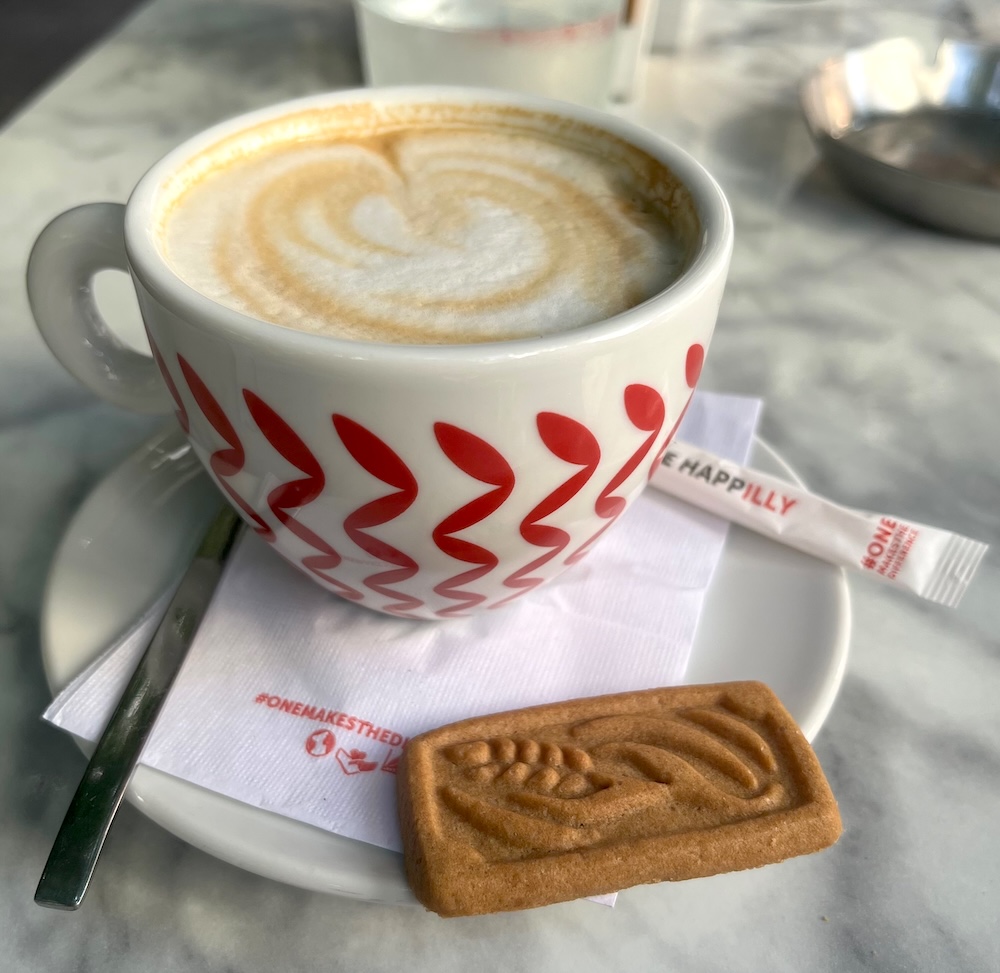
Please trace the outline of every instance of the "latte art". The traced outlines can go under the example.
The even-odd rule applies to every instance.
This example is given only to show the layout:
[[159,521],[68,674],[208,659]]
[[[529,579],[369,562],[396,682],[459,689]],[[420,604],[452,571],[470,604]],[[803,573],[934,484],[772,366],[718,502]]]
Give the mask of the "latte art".
[[537,116],[525,113],[527,122],[510,116],[494,121],[397,124],[358,131],[331,130],[292,139],[277,138],[251,150],[239,149],[183,186],[167,210],[161,237],[166,258],[180,278],[212,299],[263,320],[288,327],[359,340],[410,343],[456,343],[501,340],[555,333],[599,321],[639,304],[669,285],[683,270],[688,249],[683,221],[673,212],[659,171],[650,179],[652,160],[601,152],[618,145],[589,145],[579,133],[540,131]]

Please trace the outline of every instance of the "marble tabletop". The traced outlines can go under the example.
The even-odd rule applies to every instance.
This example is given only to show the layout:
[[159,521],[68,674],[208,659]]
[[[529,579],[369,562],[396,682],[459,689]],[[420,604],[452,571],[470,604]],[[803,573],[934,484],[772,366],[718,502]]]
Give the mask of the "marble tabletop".
[[[334,0],[154,0],[0,130],[0,730],[6,739],[0,772],[2,968],[21,971],[427,970],[508,969],[547,970],[1000,971],[1000,598],[1000,556],[994,546],[960,608],[949,610],[852,578],[854,624],[849,665],[840,696],[815,745],[841,807],[846,833],[833,850],[759,871],[626,891],[613,910],[581,902],[516,914],[446,922],[417,908],[376,905],[308,893],[248,874],[185,844],[124,806],[84,909],[72,915],[42,910],[31,902],[39,871],[85,762],[73,742],[38,719],[49,697],[39,655],[39,618],[45,577],[61,534],[89,488],[160,423],[100,403],[62,371],[33,329],[22,274],[34,235],[59,210],[92,199],[122,200],[147,166],[182,138],[225,116],[295,95],[358,83],[360,75],[350,8]],[[876,211],[842,191],[812,152],[791,98],[787,72],[761,89],[732,67],[774,39],[751,24],[764,8],[749,6],[748,25],[701,45],[714,58],[710,85],[683,85],[680,55],[654,58],[639,105],[624,110],[686,142],[718,172],[735,203],[738,239],[732,273],[703,382],[705,387],[760,396],[767,403],[761,432],[818,492],[852,506],[893,513],[1000,543],[1000,246],[940,236]],[[918,2],[907,4],[785,4],[791,49],[803,56],[904,30],[972,34],[989,28],[990,4]]]

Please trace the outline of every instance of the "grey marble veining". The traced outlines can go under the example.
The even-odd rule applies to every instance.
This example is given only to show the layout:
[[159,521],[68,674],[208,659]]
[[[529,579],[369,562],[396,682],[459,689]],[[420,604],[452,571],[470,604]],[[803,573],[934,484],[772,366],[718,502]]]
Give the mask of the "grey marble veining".
[[[71,742],[37,718],[48,698],[38,652],[38,622],[46,572],[63,529],[88,489],[158,423],[99,404],[60,369],[35,333],[23,292],[23,267],[33,238],[49,218],[68,206],[93,199],[123,199],[146,166],[184,137],[227,115],[299,94],[359,81],[349,9],[333,0],[155,0],[0,132],[0,730],[7,741],[0,759],[2,969],[30,971],[486,970],[857,971],[1000,971],[1000,709],[1000,555],[991,551],[960,609],[948,612],[869,582],[853,581],[854,632],[847,678],[816,747],[842,808],[846,833],[833,851],[755,872],[627,891],[613,911],[579,902],[523,914],[443,922],[417,909],[389,908],[310,894],[255,877],[189,847],[126,806],[84,908],[74,916],[43,911],[30,902],[34,884],[84,761]],[[817,491],[842,502],[952,528],[996,545],[1000,537],[1000,247],[940,236],[878,212],[844,192],[817,163],[788,99],[755,105],[736,75],[730,81],[734,111],[728,100],[671,104],[676,62],[659,61],[650,72],[641,115],[718,160],[738,215],[738,248],[703,384],[765,398],[764,434]],[[822,40],[833,47],[896,32],[901,25],[975,33],[996,29],[991,4],[922,2],[906,5],[842,4]],[[732,65],[762,36],[748,28],[729,38]]]

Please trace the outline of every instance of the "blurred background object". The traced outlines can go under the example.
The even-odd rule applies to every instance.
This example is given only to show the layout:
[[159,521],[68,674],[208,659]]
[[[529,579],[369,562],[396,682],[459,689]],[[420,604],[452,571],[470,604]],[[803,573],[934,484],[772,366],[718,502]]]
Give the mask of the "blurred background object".
[[718,178],[732,201],[738,229],[768,231],[781,222],[784,205],[797,186],[816,165],[817,155],[801,113],[798,94],[801,84],[826,58],[891,37],[906,36],[933,51],[943,37],[1000,36],[1000,3],[991,0],[715,0],[662,1],[652,32],[652,52],[638,96],[628,115],[682,144]]
[[941,230],[990,239],[1000,239],[1000,45],[946,39],[934,51],[903,37],[882,41],[825,61],[804,83],[801,90],[803,110],[812,135],[823,157],[846,185],[877,204]]
[[[660,0],[624,0],[618,32],[615,59],[612,74],[610,97],[613,102],[629,102],[636,97],[645,74],[645,68],[652,45],[654,32],[660,12]],[[674,0],[666,0],[669,9],[678,9],[680,5]]]
[[70,61],[118,24],[125,15],[139,5],[137,0],[46,0],[0,0],[0,123]]
[[659,23],[654,33],[654,60],[648,71],[642,101],[648,124],[679,142],[710,169],[733,200],[738,226],[744,229],[774,222],[781,199],[816,157],[799,113],[796,89],[803,74],[826,57],[837,52],[853,18],[846,16],[847,4],[833,0],[688,0],[674,7],[671,20]]
[[366,81],[373,86],[409,84],[458,84],[491,87],[549,96],[601,108],[608,100],[623,0],[354,0]]

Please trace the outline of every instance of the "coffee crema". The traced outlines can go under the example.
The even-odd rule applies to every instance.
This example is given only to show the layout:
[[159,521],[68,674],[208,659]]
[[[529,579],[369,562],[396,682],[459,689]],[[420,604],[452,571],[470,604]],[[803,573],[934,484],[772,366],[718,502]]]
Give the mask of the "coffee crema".
[[641,303],[671,284],[684,270],[700,234],[691,196],[668,168],[634,146],[600,129],[558,116],[504,106],[364,103],[334,106],[287,115],[229,137],[189,160],[161,189],[159,242],[167,262],[187,284],[219,303],[276,325],[354,340],[412,344],[485,342],[552,334],[600,321]]

